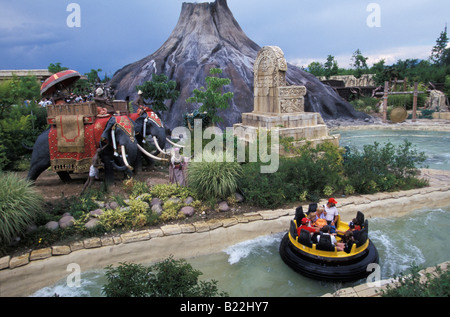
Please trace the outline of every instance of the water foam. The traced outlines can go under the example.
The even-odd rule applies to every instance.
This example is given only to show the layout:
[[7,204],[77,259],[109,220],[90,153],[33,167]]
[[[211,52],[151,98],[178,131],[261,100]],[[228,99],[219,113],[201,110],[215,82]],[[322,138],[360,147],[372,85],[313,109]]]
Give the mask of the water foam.
[[228,263],[231,265],[238,263],[243,259],[247,258],[250,254],[268,253],[267,248],[271,246],[279,244],[284,233],[281,233],[272,235],[259,237],[255,239],[242,242],[227,248],[223,252],[229,256]]

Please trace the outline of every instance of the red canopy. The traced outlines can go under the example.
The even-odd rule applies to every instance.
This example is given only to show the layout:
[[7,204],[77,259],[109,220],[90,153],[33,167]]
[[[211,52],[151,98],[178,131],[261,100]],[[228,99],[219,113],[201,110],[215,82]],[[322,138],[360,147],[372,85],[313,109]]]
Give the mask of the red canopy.
[[81,74],[76,71],[72,70],[66,70],[57,73],[51,76],[42,84],[41,89],[41,95],[49,95],[53,93],[57,88],[57,84],[62,84],[63,88],[68,87],[74,83],[81,78]]

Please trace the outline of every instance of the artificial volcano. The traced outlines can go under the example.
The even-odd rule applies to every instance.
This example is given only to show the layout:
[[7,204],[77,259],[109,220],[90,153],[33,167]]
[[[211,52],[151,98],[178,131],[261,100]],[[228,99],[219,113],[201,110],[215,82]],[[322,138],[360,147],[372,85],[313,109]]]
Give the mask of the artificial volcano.
[[[253,90],[254,83],[253,64],[261,47],[251,40],[243,31],[230,10],[226,0],[217,0],[213,3],[183,3],[179,21],[167,41],[153,54],[144,58],[117,71],[111,80],[110,85],[116,90],[116,99],[128,99],[133,100],[137,94],[136,86],[151,80],[153,73],[164,74],[177,83],[177,88],[181,93],[177,101],[168,105],[169,110],[163,113],[163,120],[170,129],[182,125],[182,114],[195,110],[198,106],[186,103],[186,99],[192,96],[192,91],[205,85],[205,78],[209,75],[209,71],[212,67],[223,69],[223,77],[231,78],[231,84],[224,89],[233,92],[234,96],[229,109],[221,113],[225,125],[230,126],[241,121],[241,114],[253,111]],[[330,87],[323,84],[314,76],[293,65],[289,65],[286,78],[289,85],[305,85],[308,91],[305,97],[305,112],[319,112],[324,120],[337,119],[363,119],[368,116],[355,110],[351,105],[345,101]]]

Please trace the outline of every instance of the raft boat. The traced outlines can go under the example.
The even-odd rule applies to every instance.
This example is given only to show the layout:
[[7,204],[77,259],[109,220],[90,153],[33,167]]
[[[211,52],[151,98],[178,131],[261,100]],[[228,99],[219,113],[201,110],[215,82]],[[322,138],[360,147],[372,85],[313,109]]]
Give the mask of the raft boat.
[[[362,224],[361,229],[354,237],[357,238],[349,250],[345,251],[338,251],[336,247],[331,244],[330,236],[326,235],[321,235],[318,243],[313,243],[313,238],[309,232],[303,229],[298,233],[298,225],[305,216],[301,207],[296,209],[296,217],[291,221],[289,231],[282,239],[279,250],[282,260],[290,267],[297,272],[307,277],[328,282],[347,282],[354,281],[365,278],[371,274],[374,269],[368,266],[374,263],[379,264],[379,256],[376,247],[368,237],[368,221],[364,219],[364,213],[358,212],[357,216],[358,222]],[[340,232],[344,232],[350,229],[349,224],[342,222],[339,217],[336,229]],[[338,242],[343,238],[338,235],[336,238]]]

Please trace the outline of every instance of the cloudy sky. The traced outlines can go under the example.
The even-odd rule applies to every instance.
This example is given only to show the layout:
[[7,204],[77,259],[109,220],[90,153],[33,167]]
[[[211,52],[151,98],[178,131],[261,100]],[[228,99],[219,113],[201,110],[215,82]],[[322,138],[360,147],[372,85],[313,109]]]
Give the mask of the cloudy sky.
[[[368,58],[369,66],[383,58],[389,65],[400,59],[414,58],[425,59],[429,57],[433,46],[450,18],[450,0],[338,0],[228,0],[228,5],[245,33],[260,46],[273,45],[281,47],[288,61],[295,64],[305,66],[314,61],[324,62],[328,55],[335,55],[340,67],[348,68],[352,54],[358,49]],[[121,68],[153,53],[165,42],[177,23],[182,3],[191,1],[173,0],[0,0],[0,69],[46,69],[50,63],[60,62],[64,66],[86,73],[93,69],[102,68],[110,77]]]

